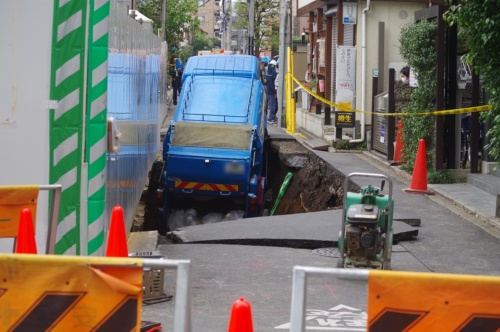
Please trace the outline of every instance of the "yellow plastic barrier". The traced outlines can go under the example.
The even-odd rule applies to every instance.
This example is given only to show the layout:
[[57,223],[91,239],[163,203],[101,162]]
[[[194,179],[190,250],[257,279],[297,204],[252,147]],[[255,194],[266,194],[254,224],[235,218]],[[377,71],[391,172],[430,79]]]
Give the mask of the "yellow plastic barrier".
[[500,326],[500,277],[429,273],[419,273],[375,270],[370,272],[368,279],[368,323],[370,332],[387,331],[389,327],[393,329],[398,325],[401,331],[409,329],[413,331],[497,331]]
[[0,256],[0,279],[3,280],[0,301],[1,314],[0,331],[131,331],[140,329],[143,267],[140,259],[75,257],[44,255],[20,255],[11,254]]
[[23,186],[0,186],[0,237],[16,237],[18,232],[19,219],[21,210],[25,207],[30,209],[33,219],[36,220],[36,210],[39,190],[39,186],[35,185],[25,185]]
[[18,234],[19,221],[21,210],[25,207],[30,209],[34,223],[36,223],[36,213],[39,190],[47,190],[52,191],[52,203],[50,211],[50,218],[48,226],[46,249],[46,254],[53,254],[55,247],[57,226],[61,191],[63,187],[59,184],[51,185],[28,185],[6,186],[0,186],[0,238],[12,238],[16,239]]
[[190,262],[186,260],[171,260],[131,258],[11,254],[0,255],[0,331],[140,331],[143,289],[143,268],[177,268],[175,315],[172,325],[175,332],[190,332],[191,328]]
[[449,274],[389,271],[358,269],[325,268],[301,266],[294,266],[293,278],[290,328],[290,332],[301,332],[306,330],[305,310],[307,289],[307,281],[312,277],[334,277],[340,280],[345,279],[352,283],[353,279],[368,284],[368,313],[366,327],[369,332],[407,331],[498,331],[500,327],[500,277],[492,276],[459,275]]

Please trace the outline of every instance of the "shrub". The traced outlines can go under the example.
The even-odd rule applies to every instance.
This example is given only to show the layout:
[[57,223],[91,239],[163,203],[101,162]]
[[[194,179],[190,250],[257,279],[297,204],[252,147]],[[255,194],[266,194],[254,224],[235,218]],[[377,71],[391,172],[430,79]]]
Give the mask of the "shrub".
[[[437,56],[435,50],[437,31],[437,26],[435,22],[424,20],[411,24],[404,27],[401,31],[399,39],[400,45],[400,53],[408,65],[415,71],[418,82],[418,86],[414,90],[411,96],[410,101],[404,110],[407,113],[421,113],[431,111],[435,109],[435,92],[437,83],[436,76],[436,70]],[[432,152],[434,144],[433,135],[434,137],[434,116],[406,116],[403,120],[403,138],[405,161],[404,169],[412,170],[420,138],[426,140],[428,167],[432,167],[434,159]]]
[[428,183],[435,184],[446,184],[453,183],[457,182],[457,181],[453,173],[446,169],[441,169],[443,170],[437,170],[439,171],[432,170],[428,172],[428,180],[427,178]]

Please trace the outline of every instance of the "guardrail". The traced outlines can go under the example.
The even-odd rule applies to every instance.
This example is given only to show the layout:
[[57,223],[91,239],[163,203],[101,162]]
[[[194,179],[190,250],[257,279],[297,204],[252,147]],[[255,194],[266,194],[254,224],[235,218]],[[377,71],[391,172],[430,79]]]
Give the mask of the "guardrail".
[[346,269],[332,268],[309,267],[301,266],[295,266],[293,270],[292,295],[291,310],[290,332],[301,332],[305,331],[305,311],[307,288],[307,278],[311,276],[317,277],[332,276],[342,278],[348,278],[354,280],[368,281],[369,270],[363,270]]
[[145,267],[167,269],[177,269],[176,297],[175,301],[174,324],[174,332],[190,332],[192,328],[191,315],[191,285],[190,264],[190,260],[174,260],[148,259],[146,258],[142,260]]

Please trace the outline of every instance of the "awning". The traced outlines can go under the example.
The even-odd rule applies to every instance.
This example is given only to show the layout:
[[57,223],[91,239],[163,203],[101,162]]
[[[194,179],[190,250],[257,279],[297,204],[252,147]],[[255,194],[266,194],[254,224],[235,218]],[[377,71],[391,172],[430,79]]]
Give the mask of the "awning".
[[331,8],[324,13],[325,16],[328,17],[336,16],[338,8],[336,5],[335,7]]

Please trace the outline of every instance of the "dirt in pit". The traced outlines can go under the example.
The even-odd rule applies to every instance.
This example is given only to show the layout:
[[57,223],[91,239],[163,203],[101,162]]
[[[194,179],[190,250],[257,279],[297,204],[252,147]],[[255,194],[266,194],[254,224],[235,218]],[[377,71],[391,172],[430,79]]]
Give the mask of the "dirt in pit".
[[[272,201],[274,205],[280,191],[283,182],[288,172],[294,173],[284,194],[275,210],[274,215],[284,215],[300,213],[321,211],[342,208],[344,176],[332,168],[313,153],[296,141],[276,141],[271,143],[271,150],[269,162],[269,174],[274,174],[267,179],[272,193]],[[288,165],[284,162],[289,156],[301,156],[303,159],[308,158],[309,162],[299,168]]]
[[[291,172],[293,175],[273,215],[285,215],[338,209],[342,208],[344,175],[336,170],[298,142],[293,140],[285,141],[271,141],[268,147],[267,167],[268,171],[266,198],[267,198],[266,208],[269,212],[275,203],[287,173]],[[158,229],[157,222],[159,215],[158,211],[159,203],[156,196],[155,190],[148,186],[142,196],[131,231],[145,231]],[[158,171],[153,168],[150,173],[149,185],[158,183],[150,177],[158,178]],[[289,164],[285,161],[291,159],[301,159],[302,163]]]

